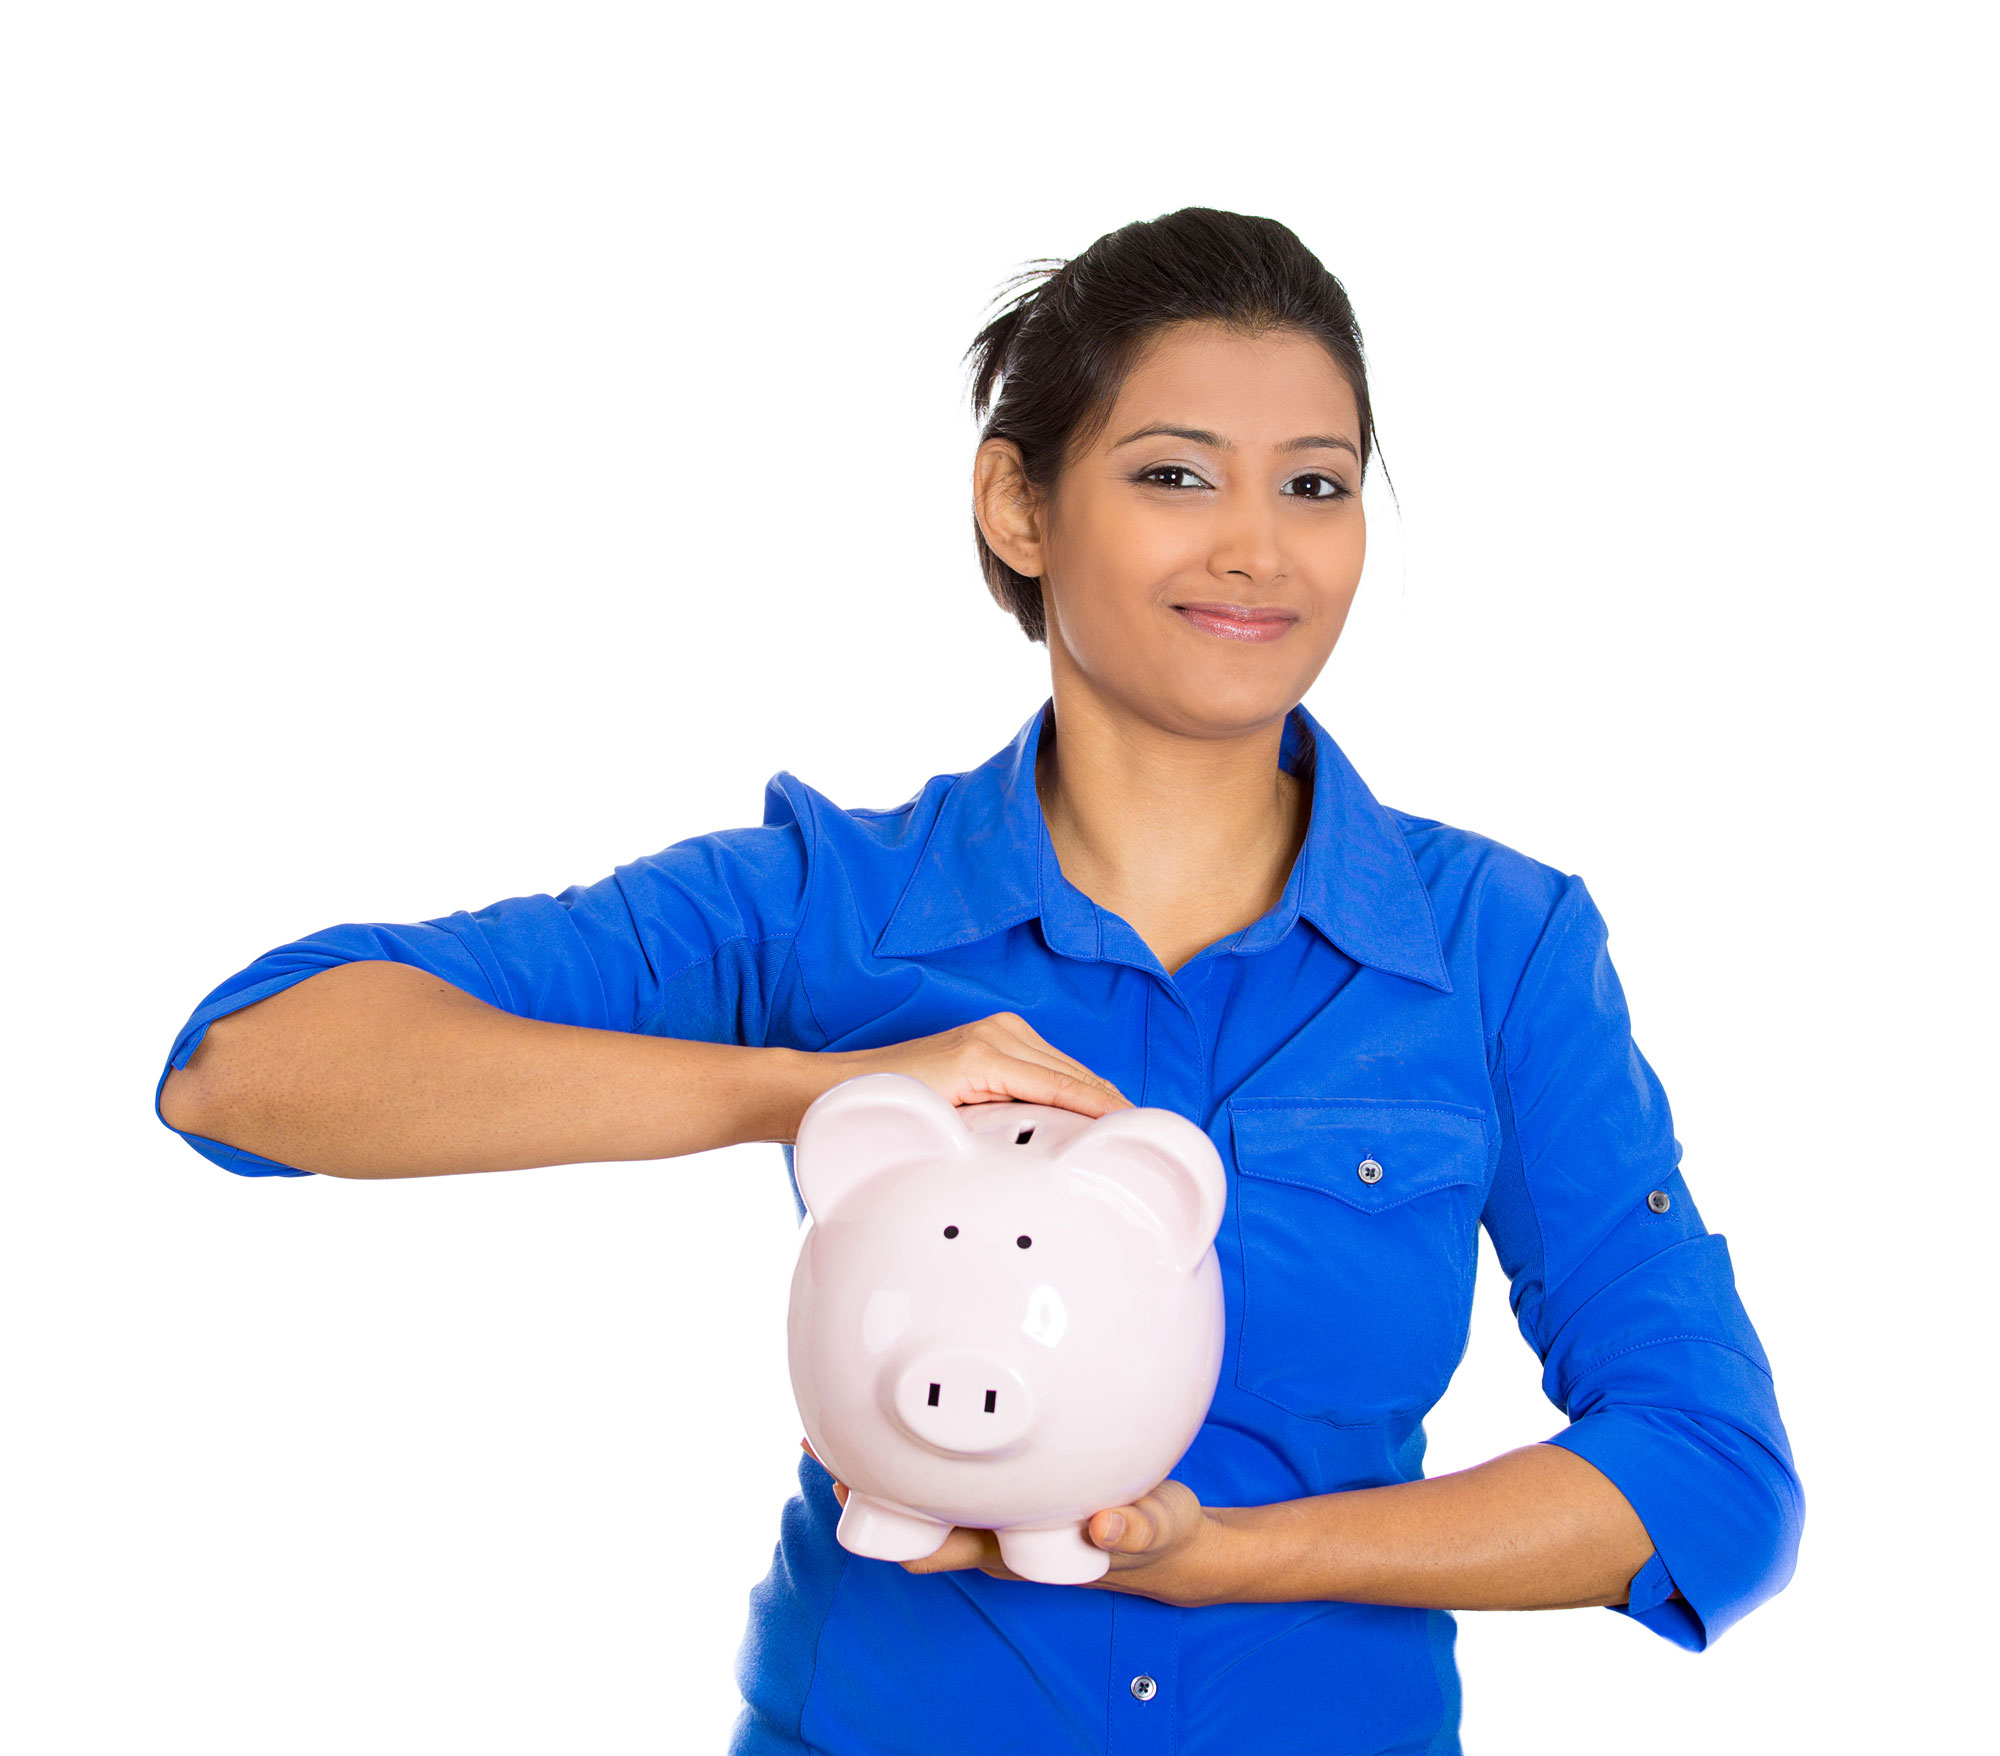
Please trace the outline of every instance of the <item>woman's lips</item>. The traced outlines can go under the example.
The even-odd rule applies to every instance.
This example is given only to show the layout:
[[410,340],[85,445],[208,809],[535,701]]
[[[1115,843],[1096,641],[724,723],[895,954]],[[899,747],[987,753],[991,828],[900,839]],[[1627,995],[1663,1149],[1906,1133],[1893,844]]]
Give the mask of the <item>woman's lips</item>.
[[1292,626],[1296,618],[1286,613],[1252,616],[1242,616],[1204,608],[1175,606],[1176,612],[1192,625],[1212,635],[1237,641],[1268,642],[1278,639]]

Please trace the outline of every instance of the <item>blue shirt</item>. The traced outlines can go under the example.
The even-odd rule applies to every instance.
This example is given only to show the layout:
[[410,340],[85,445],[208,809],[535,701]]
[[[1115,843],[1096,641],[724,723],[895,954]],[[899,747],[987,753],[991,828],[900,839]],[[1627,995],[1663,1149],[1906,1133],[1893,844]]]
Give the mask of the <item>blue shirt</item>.
[[[340,925],[270,952],[208,995],[175,1040],[168,1065],[184,1065],[210,1021],[342,960],[410,962],[512,1013],[578,1025],[805,1051],[881,1047],[1010,1010],[1140,1104],[1174,1109],[1208,1131],[1228,1167],[1229,1199],[1217,1241],[1228,1325],[1220,1380],[1206,1424],[1173,1472],[1208,1505],[1254,1505],[1419,1477],[1428,1412],[1464,1354],[1481,1224],[1511,1282],[1511,1304],[1566,1426],[1550,1440],[1588,1459],[1626,1495],[1656,1546],[1619,1611],[1680,1646],[1700,1649],[1791,1577],[1804,1508],[1765,1353],[1738,1297],[1724,1237],[1707,1232],[1681,1174],[1665,1093],[1633,1041],[1603,922],[1582,882],[1470,832],[1382,807],[1303,704],[1287,715],[1280,763],[1311,785],[1310,829],[1275,907],[1169,973],[1129,924],[1071,886],[1057,865],[1033,782],[1046,701],[1003,749],[969,773],[936,776],[895,809],[843,809],[786,771],[767,783],[763,824],[691,837],[593,884],[414,925]],[[1460,1702],[1449,1612],[1326,1601],[1177,1608],[1135,1594],[996,1579],[974,1569],[921,1575],[841,1549],[830,1474],[803,1451],[769,1574],[751,1591],[734,1756],[914,1752],[1232,1756],[1330,1750],[1456,1752]],[[243,1175],[308,1174],[190,1135],[208,1159]]]

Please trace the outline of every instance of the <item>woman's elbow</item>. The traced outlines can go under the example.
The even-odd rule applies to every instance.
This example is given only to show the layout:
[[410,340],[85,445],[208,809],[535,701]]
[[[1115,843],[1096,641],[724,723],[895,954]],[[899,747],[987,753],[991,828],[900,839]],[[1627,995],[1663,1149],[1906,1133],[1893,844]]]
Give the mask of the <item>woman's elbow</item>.
[[256,1006],[213,1020],[185,1065],[172,1069],[159,1091],[158,1112],[171,1129],[245,1151],[263,1152],[281,1128],[285,1106],[282,1094],[290,1085],[282,1059],[273,1055],[268,1039],[269,1020],[253,1018]]
[[171,1070],[159,1092],[158,1109],[167,1126],[178,1132],[213,1138],[208,1132],[202,1080],[191,1063]]
[[1799,1477],[1789,1461],[1759,1449],[1758,1481],[1730,1498],[1733,1504],[1716,1506],[1719,1550],[1703,1570],[1711,1574],[1700,1591],[1689,1593],[1691,1599],[1707,1600],[1703,1614],[1713,1636],[1781,1592],[1794,1577],[1803,1528],[1805,1504]]

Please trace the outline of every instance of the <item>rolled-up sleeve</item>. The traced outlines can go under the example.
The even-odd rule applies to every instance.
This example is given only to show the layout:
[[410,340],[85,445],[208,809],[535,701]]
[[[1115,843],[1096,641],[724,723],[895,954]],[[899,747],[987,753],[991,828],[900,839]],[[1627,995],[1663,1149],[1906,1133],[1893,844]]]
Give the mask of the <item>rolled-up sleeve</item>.
[[1498,1030],[1491,1066],[1503,1140],[1484,1220],[1506,1274],[1519,1328],[1543,1363],[1543,1389],[1571,1423],[1549,1441],[1587,1459],[1621,1490],[1656,1548],[1619,1610],[1678,1644],[1698,1651],[1790,1580],[1803,1521],[1803,1494],[1776,1400],[1771,1367],[1738,1294],[1725,1238],[1707,1231],[1683,1180],[1666,1095],[1633,1040],[1623,990],[1608,956],[1605,923],[1580,879],[1564,883]]
[[[412,965],[517,1016],[587,1027],[759,1047],[802,1034],[787,1013],[810,1006],[799,985],[794,952],[810,893],[815,826],[808,789],[783,772],[766,785],[764,824],[695,836],[619,868],[596,883],[549,895],[520,896],[417,924],[339,924],[269,951],[210,991],[180,1028],[156,1083],[155,1114],[169,1072],[186,1065],[214,1021],[341,963],[376,959]],[[226,1170],[248,1176],[312,1174],[217,1141],[176,1129],[195,1150]]]

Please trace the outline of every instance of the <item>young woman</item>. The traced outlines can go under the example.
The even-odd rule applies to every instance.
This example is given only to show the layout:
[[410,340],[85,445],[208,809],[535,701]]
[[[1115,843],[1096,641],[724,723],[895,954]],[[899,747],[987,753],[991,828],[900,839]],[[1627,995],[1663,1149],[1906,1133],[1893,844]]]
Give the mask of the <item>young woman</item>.
[[[1230,1173],[1221,1235],[1227,1346],[1210,1418],[1167,1482],[1090,1522],[1111,1570],[1090,1587],[1045,1586],[1010,1574],[989,1532],[957,1529],[933,1558],[901,1565],[850,1556],[834,1538],[845,1489],[808,1453],[740,1654],[736,1753],[1456,1751],[1453,1608],[1607,1606],[1697,1650],[1790,1578],[1803,1504],[1762,1348],[1683,1180],[1664,1093],[1635,1045],[1600,917],[1582,882],[1481,837],[1379,805],[1301,700],[1332,652],[1363,571],[1362,481],[1374,440],[1359,334],[1344,290],[1288,229],[1272,221],[1192,208],[1108,234],[1069,264],[1031,273],[974,344],[974,525],[991,593],[1050,654],[1052,695],[984,765],[934,779],[896,810],[845,810],[786,772],[771,781],[763,825],[691,838],[592,885],[409,926],[348,925],[273,951],[211,993],[176,1039],[158,1096],[161,1117],[216,1163],[244,1174],[418,1175],[684,1154],[755,1139],[790,1143],[807,1103],[841,1079],[886,1068],[917,1076],[954,1103],[1033,1100],[1099,1115],[1130,1102],[1173,1108],[1209,1131]],[[1564,1430],[1471,1470],[1424,1480],[1422,1423],[1464,1351],[1479,1225],[1489,1231]]]

